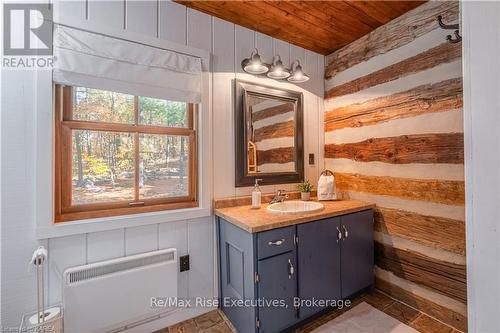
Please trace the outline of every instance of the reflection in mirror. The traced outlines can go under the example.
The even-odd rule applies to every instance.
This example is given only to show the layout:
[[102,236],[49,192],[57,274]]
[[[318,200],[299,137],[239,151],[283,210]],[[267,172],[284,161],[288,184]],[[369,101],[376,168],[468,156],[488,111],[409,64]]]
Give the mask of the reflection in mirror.
[[250,94],[247,97],[246,123],[247,143],[248,148],[247,159],[248,174],[263,173],[269,173],[292,172],[296,172],[295,157],[295,137],[296,117],[295,115],[296,109],[294,101]]
[[296,183],[302,181],[304,176],[303,149],[303,96],[300,92],[262,85],[251,82],[235,80],[235,138],[236,158],[235,187],[253,186],[256,178],[261,179],[263,185],[273,184]]

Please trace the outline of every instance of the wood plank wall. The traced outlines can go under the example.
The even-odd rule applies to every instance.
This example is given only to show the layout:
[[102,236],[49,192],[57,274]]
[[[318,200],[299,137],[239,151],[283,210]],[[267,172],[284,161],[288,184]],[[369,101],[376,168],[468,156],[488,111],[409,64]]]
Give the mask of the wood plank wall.
[[459,22],[459,2],[429,2],[388,23],[327,57],[325,76],[325,167],[335,172],[338,187],[348,197],[375,202],[377,206],[375,217],[375,248],[377,287],[387,293],[461,331],[466,331],[466,292],[464,202],[464,154],[462,104],[461,44],[451,44],[446,41],[447,32],[438,27],[436,16],[443,15],[445,22]]
[[[12,190],[8,199],[2,198],[2,217],[9,223],[2,231],[9,250],[2,259],[6,275],[1,281],[2,297],[1,312],[2,324],[6,327],[18,327],[21,316],[36,309],[35,288],[35,272],[27,268],[26,261],[37,246],[44,245],[49,251],[50,260],[47,264],[46,298],[49,305],[61,304],[62,298],[62,272],[69,267],[170,247],[177,247],[179,256],[189,254],[191,258],[191,269],[178,275],[178,293],[181,298],[205,297],[212,298],[216,293],[217,285],[214,273],[214,225],[212,216],[168,221],[158,218],[157,224],[127,227],[40,240],[35,239],[35,219],[45,218],[36,214],[36,203],[32,183],[37,163],[32,158],[34,154],[18,154],[19,151],[36,151],[38,142],[33,135],[35,115],[51,118],[50,104],[52,96],[50,72],[13,71],[9,74],[9,89],[4,91],[5,105],[13,106],[2,111],[2,151],[11,156],[9,161],[2,161],[2,185]],[[239,79],[301,91],[304,95],[304,129],[305,143],[304,154],[315,153],[317,163],[305,166],[305,177],[315,184],[322,167],[323,133],[320,129],[322,125],[324,56],[257,32],[185,7],[167,0],[121,1],[79,0],[52,0],[55,15],[60,23],[72,26],[76,20],[85,20],[92,26],[102,26],[206,50],[212,54],[211,92],[213,135],[213,162],[212,173],[214,188],[206,191],[215,197],[234,197],[251,194],[252,187],[234,188],[234,134],[232,80]],[[289,64],[291,59],[299,59],[304,69],[311,77],[310,81],[299,85],[251,76],[241,70],[241,60],[249,56],[255,46],[266,61],[274,54],[280,54],[284,63]],[[264,193],[275,193],[277,189],[296,190],[295,184],[261,186]],[[40,110],[36,104],[39,100],[47,101]],[[38,82],[44,89],[38,92],[33,82]],[[183,309],[182,313],[207,309]],[[167,315],[159,321],[169,320]]]

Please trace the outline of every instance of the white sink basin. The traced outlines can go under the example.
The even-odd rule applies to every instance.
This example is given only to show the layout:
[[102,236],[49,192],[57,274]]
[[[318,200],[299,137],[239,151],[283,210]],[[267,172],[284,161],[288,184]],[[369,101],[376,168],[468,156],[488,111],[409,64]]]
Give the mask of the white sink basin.
[[324,207],[324,205],[318,202],[302,201],[285,201],[283,202],[275,203],[268,205],[267,209],[270,213],[277,214],[298,214],[316,212],[322,210]]

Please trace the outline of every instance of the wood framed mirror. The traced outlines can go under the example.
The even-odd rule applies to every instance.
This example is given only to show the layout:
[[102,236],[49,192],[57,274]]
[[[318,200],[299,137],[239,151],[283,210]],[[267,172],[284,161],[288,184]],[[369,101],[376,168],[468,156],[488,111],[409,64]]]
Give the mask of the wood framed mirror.
[[235,187],[252,186],[257,178],[262,179],[261,184],[273,184],[294,183],[302,181],[304,176],[303,125],[303,95],[299,92],[271,87],[239,80],[234,80],[235,94],[235,136],[236,158]]

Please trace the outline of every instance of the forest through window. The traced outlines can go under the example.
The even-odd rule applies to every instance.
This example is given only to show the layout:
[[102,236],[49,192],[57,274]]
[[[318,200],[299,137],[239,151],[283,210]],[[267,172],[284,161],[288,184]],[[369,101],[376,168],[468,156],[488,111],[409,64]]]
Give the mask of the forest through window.
[[[188,202],[196,202],[195,151],[194,106],[187,103],[171,101],[82,87],[67,87],[57,86],[57,97],[61,103],[56,103],[56,125],[57,143],[56,152],[60,153],[56,177],[58,193],[56,193],[56,208],[62,217],[65,213],[78,213],[116,208],[137,208],[142,211],[144,207],[171,203]],[[128,209],[124,213],[135,211]],[[169,207],[162,206],[157,209]]]

